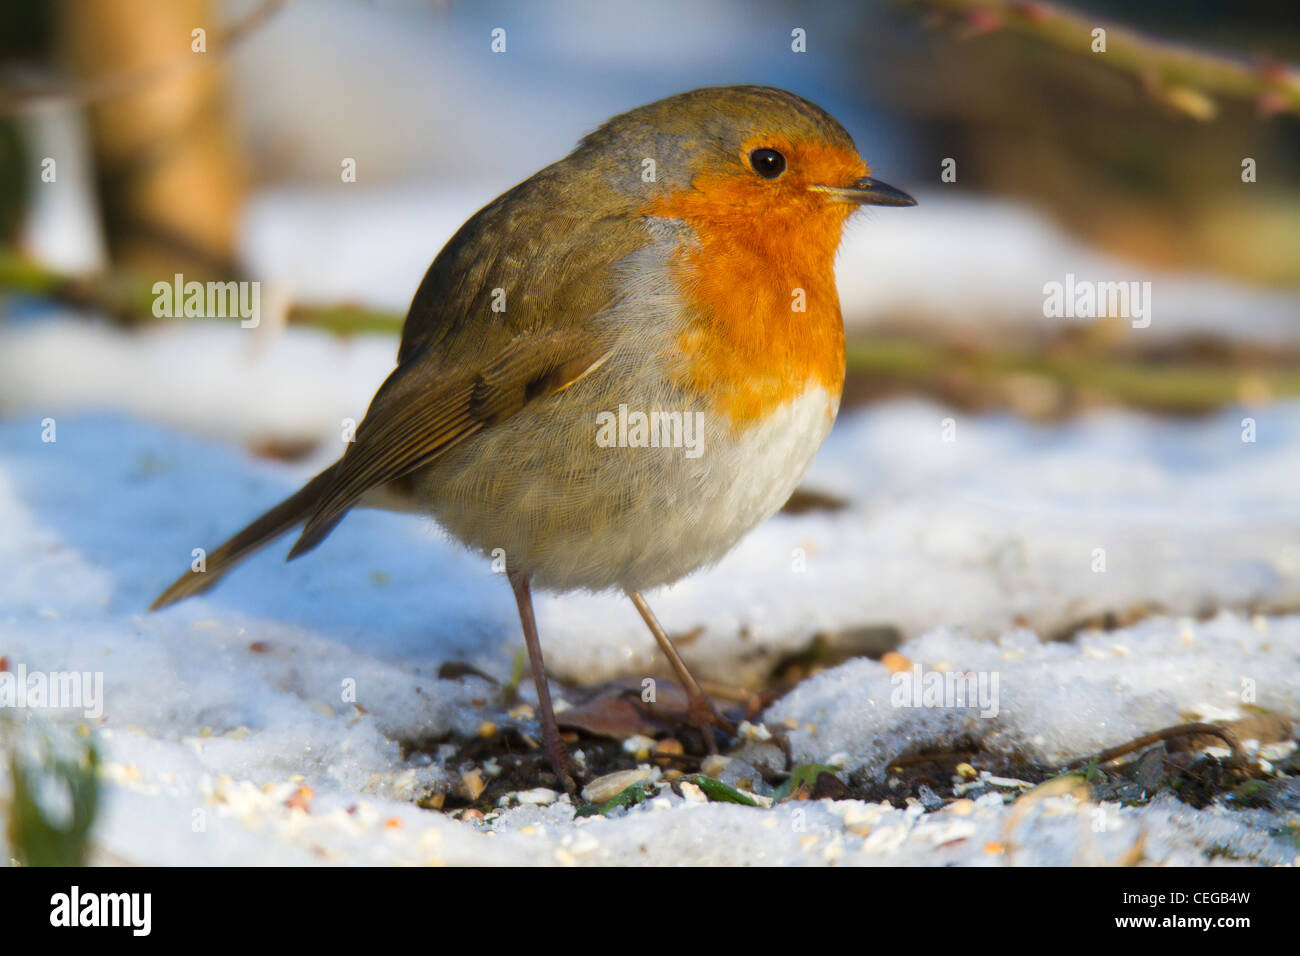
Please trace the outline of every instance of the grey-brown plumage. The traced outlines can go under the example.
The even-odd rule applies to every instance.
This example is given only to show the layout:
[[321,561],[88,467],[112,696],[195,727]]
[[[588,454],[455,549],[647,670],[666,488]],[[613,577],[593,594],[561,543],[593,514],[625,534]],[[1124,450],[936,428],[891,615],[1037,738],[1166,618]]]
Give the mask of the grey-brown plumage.
[[[623,590],[631,597],[689,695],[691,723],[724,727],[640,594],[718,560],[787,499],[832,425],[843,380],[843,335],[832,267],[844,220],[860,203],[903,204],[911,199],[871,179],[847,132],[828,113],[791,93],[766,87],[738,86],[690,91],[619,115],[586,137],[570,155],[513,188],[471,217],[435,258],[414,296],[403,330],[397,367],[379,389],[341,460],[209,555],[205,573],[183,575],[157,599],[155,609],[207,588],[243,558],[301,524],[290,559],[314,548],[353,507],[374,505],[426,512],[463,543],[484,552],[504,553],[536,682],[546,754],[566,788],[574,784],[549,701],[529,588]],[[630,409],[677,423],[652,442],[602,434],[602,420]],[[816,305],[812,311],[791,308],[792,291]]]
[[[563,387],[606,353],[620,329],[588,324],[594,316],[607,315],[619,295],[615,266],[654,240],[636,213],[661,193],[688,187],[699,163],[719,157],[764,123],[771,124],[774,106],[784,129],[852,142],[837,122],[820,108],[785,91],[765,87],[739,86],[694,90],[616,116],[586,137],[568,157],[538,172],[486,206],[463,225],[433,261],[415,295],[405,321],[396,371],[382,384],[341,461],[209,554],[205,573],[186,572],[153,603],[154,610],[209,588],[234,565],[300,524],[306,526],[288,556],[294,559],[315,547],[367,492],[413,473],[459,443]],[[647,183],[641,173],[645,156],[658,157],[655,182]],[[492,310],[504,295],[505,311]]]

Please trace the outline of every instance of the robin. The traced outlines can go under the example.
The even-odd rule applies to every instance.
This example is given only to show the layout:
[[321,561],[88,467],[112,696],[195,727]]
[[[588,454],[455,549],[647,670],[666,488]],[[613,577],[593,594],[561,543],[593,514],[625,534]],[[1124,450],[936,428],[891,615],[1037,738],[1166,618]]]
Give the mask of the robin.
[[352,507],[377,507],[430,513],[452,536],[486,554],[504,554],[536,686],[545,755],[566,789],[574,790],[574,770],[554,720],[530,590],[621,589],[635,605],[688,695],[690,720],[713,742],[713,727],[732,730],[700,688],[641,594],[720,560],[748,531],[777,511],[793,492],[836,417],[845,371],[844,332],[832,265],[846,220],[861,205],[914,206],[913,198],[873,178],[841,123],[812,103],[780,88],[735,86],[692,90],[617,115],[581,141],[572,153],[509,190],[470,218],[435,258],[415,294],[404,327],[395,371],[384,381],[341,459],[208,555],[205,571],[185,573],[153,603],[154,610],[207,589],[242,559],[301,524],[289,560],[316,548]]

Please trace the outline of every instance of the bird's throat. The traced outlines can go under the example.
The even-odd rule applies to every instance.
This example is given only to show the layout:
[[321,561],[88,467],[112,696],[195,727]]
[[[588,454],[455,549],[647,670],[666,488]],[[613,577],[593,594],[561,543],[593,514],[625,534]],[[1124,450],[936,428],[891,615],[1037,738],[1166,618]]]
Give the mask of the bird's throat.
[[668,360],[678,384],[693,393],[709,397],[713,410],[740,431],[817,386],[838,397],[842,389],[845,368],[844,333],[834,274],[834,259],[848,208],[831,206],[771,212],[758,221],[736,222],[729,214],[711,215],[707,203],[692,208],[688,197],[681,208],[658,210],[660,215],[671,212],[692,226],[695,239],[679,248],[672,262],[675,284],[687,307],[687,318],[676,340],[677,353]]

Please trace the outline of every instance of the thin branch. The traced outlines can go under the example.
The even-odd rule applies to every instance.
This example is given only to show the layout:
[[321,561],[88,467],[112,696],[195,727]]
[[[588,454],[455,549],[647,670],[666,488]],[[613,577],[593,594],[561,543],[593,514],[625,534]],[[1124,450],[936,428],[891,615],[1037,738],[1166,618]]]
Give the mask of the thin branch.
[[[1067,338],[1068,354],[1060,354],[1051,346],[1028,348],[1006,342],[976,349],[914,334],[911,338],[879,334],[854,339],[848,346],[847,365],[855,402],[904,392],[931,395],[962,408],[1012,407],[1034,417],[1064,418],[1098,401],[1170,414],[1204,414],[1241,400],[1245,381],[1272,398],[1300,396],[1300,352],[1275,346],[1265,350],[1220,341],[1207,359],[1204,341],[1173,352],[1158,345],[1154,350],[1117,353],[1083,351]],[[99,275],[67,276],[0,245],[0,295],[15,293],[109,316],[126,325],[157,322],[152,313],[154,279],[171,279],[170,275],[147,277],[122,269]],[[400,334],[405,314],[345,302],[336,304],[292,303],[286,321],[340,334]],[[1052,391],[1058,403],[1048,412],[1019,404],[1007,382],[1027,377]],[[1288,611],[1290,603],[1251,607],[1255,610]],[[247,278],[237,272],[226,278]]]
[[1116,746],[1091,756],[1077,759],[1068,763],[1062,768],[1062,772],[1078,769],[1091,764],[1101,765],[1117,758],[1166,740],[1195,735],[1214,736],[1226,743],[1233,753],[1234,758],[1246,763],[1247,758],[1235,734],[1227,728],[1220,725],[1204,723],[1188,723],[1167,728],[1144,735],[1121,745]]
[[[1212,119],[1216,107],[1206,94],[1215,94],[1253,101],[1264,115],[1287,113],[1300,115],[1300,70],[1291,65],[1273,61],[1254,63],[1153,38],[1041,0],[906,0],[911,3],[961,17],[973,35],[1005,30],[1096,59],[1098,63],[1134,76],[1148,93],[1167,105],[1197,119]],[[1092,53],[1093,29],[1105,28],[1105,52]]]

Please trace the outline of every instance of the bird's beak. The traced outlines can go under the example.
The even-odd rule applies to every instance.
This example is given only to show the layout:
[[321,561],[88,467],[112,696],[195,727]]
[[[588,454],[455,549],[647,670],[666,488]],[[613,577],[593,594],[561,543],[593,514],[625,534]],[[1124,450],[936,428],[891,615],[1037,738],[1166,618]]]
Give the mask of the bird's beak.
[[916,200],[906,193],[873,178],[867,177],[859,180],[850,187],[812,186],[811,189],[829,194],[834,200],[864,205],[874,205],[904,207],[916,205]]

